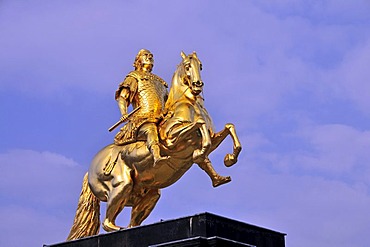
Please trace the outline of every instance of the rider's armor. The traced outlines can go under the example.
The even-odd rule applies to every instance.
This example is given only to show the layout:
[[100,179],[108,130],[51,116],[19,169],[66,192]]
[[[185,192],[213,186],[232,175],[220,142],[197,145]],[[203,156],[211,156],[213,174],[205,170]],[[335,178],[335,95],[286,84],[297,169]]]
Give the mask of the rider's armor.
[[140,108],[137,112],[132,115],[128,122],[115,137],[115,144],[121,145],[131,143],[137,141],[137,132],[144,123],[157,123],[161,119],[167,95],[167,83],[159,77],[149,72],[141,71],[132,71],[127,76],[124,81],[120,84],[118,89],[116,92],[116,99],[118,98],[123,88],[127,88],[130,92],[129,101],[135,110],[139,106]]

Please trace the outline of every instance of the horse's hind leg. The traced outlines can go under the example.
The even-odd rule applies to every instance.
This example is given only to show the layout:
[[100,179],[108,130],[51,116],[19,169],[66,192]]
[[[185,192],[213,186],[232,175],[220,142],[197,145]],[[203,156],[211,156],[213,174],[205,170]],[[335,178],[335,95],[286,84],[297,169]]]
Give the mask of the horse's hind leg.
[[133,184],[130,172],[132,170],[125,166],[125,168],[121,174],[114,174],[116,175],[112,181],[112,188],[108,196],[107,207],[105,219],[102,225],[104,230],[108,232],[118,230],[122,228],[116,226],[115,221],[117,216],[121,212],[130,196],[132,190]]
[[134,204],[132,208],[131,217],[130,223],[128,227],[130,227],[139,226],[149,215],[152,211],[160,197],[160,190],[158,189],[153,189],[146,192],[143,197],[139,198]]
[[231,181],[231,177],[229,176],[222,176],[217,173],[214,169],[209,159],[207,157],[205,160],[199,163],[198,164],[200,168],[206,172],[211,179],[213,187],[216,187],[229,182]]

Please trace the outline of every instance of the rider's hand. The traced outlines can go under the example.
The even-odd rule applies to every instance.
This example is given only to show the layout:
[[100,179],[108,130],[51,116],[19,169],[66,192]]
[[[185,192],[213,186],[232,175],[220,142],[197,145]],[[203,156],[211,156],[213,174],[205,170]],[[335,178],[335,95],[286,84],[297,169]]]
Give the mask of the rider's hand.
[[122,115],[122,117],[120,119],[121,122],[126,122],[128,117],[128,114],[126,114]]

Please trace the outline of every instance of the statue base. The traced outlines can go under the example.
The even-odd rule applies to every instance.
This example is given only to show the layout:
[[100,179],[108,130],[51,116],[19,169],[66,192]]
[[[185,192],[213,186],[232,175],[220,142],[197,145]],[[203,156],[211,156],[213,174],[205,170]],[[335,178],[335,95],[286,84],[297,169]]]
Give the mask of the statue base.
[[221,246],[225,247],[232,246],[280,247],[285,247],[285,236],[286,234],[234,220],[209,213],[202,213],[196,215],[170,220],[163,221],[156,223],[132,228],[71,241],[50,245],[44,245],[44,247],[139,247],[143,246],[162,247],[175,247],[179,246],[183,247],[194,246]]

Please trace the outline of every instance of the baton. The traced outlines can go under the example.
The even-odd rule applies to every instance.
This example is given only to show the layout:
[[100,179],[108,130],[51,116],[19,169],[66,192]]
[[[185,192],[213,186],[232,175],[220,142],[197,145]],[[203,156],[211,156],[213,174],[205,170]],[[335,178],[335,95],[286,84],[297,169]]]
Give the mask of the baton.
[[142,107],[140,106],[138,107],[131,112],[125,116],[121,118],[121,119],[108,129],[109,131],[110,132],[114,130],[116,128],[121,124],[127,121],[129,118],[130,117]]

